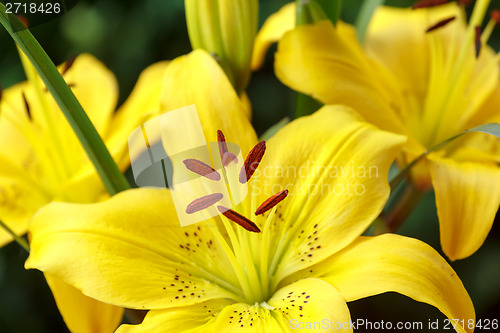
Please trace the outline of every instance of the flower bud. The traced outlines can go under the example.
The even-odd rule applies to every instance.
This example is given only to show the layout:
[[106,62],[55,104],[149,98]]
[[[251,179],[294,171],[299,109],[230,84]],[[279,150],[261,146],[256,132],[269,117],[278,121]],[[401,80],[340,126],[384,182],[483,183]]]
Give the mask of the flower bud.
[[246,88],[250,77],[250,64],[254,40],[256,34],[258,22],[258,0],[185,0],[187,25],[190,39],[193,49],[201,48],[214,55],[226,73],[236,90],[240,93]]

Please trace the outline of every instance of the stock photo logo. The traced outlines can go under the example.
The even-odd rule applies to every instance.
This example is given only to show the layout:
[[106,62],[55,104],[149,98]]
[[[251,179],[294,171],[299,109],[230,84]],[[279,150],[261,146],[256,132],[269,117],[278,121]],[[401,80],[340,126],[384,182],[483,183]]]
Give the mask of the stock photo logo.
[[[195,106],[191,105],[153,118],[134,130],[129,137],[129,149],[131,153],[133,175],[136,183],[140,187],[170,188],[180,225],[185,226],[209,219],[220,214],[228,215],[237,214],[232,209],[243,201],[248,193],[247,181],[256,169],[250,165],[246,165],[239,146],[233,143],[226,142],[222,131],[218,132],[218,142],[206,142],[198,114]],[[257,231],[257,227],[250,221],[241,216],[236,216],[239,222],[245,223],[244,227]]]
[[[14,31],[15,32],[21,31],[29,27],[33,27],[47,22],[65,14],[78,4],[79,0],[0,0],[0,1],[5,7],[5,14],[9,15],[9,20]],[[17,16],[26,25],[19,25],[17,21],[13,19]]]

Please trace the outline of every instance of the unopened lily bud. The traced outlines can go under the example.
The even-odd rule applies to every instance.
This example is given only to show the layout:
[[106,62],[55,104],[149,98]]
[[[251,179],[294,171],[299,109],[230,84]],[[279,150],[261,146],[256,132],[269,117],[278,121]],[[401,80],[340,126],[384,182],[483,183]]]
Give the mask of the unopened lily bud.
[[250,64],[254,40],[256,34],[258,22],[258,0],[185,0],[187,25],[190,39],[193,49],[203,49],[215,56],[238,92],[242,92],[247,86],[250,76]]

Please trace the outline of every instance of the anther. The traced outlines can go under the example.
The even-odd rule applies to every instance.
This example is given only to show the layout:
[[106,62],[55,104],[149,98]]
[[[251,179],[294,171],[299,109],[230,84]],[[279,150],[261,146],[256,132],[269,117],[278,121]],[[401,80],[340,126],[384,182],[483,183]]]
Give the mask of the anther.
[[26,112],[29,119],[32,120],[32,118],[30,108],[24,92],[22,92],[22,95],[25,106]]
[[240,183],[244,184],[249,181],[251,177],[254,173],[262,159],[264,155],[266,149],[266,145],[265,141],[261,141],[255,146],[252,149],[249,153],[240,172],[239,179]]
[[222,206],[217,206],[217,208],[225,217],[241,226],[248,231],[258,233],[260,233],[260,230],[256,224],[247,218],[238,213],[233,210],[226,208]]
[[217,136],[219,148],[219,152],[220,154],[221,160],[224,166],[227,166],[231,161],[236,160],[235,162],[237,163],[237,159],[235,155],[233,153],[229,152],[225,138],[224,133],[220,130],[217,131]]
[[500,23],[500,10],[496,9],[492,11],[491,11],[490,15],[491,19],[495,22],[496,25],[499,25]]
[[271,209],[287,197],[288,193],[287,189],[284,190],[274,195],[266,200],[259,206],[255,212],[255,215],[260,215]]
[[426,34],[427,33],[431,32],[439,28],[443,27],[449,23],[456,19],[456,17],[454,16],[442,20],[433,25],[426,30]]
[[64,64],[63,70],[62,70],[61,74],[64,75],[73,65],[75,61],[78,56],[78,53],[77,55],[71,56]]
[[223,194],[219,193],[212,193],[214,194],[207,195],[196,199],[189,204],[186,209],[186,213],[188,214],[192,214],[207,208],[213,205],[217,202],[221,200],[223,198]]
[[472,0],[458,0],[458,2],[457,0],[458,4],[464,7],[466,7],[472,3]]
[[217,181],[221,179],[220,174],[214,169],[208,165],[201,161],[194,159],[187,159],[182,162],[185,164],[186,168],[193,172],[205,177],[209,179]]
[[448,0],[424,0],[420,1],[417,1],[412,7],[413,9],[426,8],[433,7],[437,6],[442,5],[448,2]]
[[476,26],[475,29],[475,44],[476,58],[478,58],[481,50],[481,28],[480,26]]

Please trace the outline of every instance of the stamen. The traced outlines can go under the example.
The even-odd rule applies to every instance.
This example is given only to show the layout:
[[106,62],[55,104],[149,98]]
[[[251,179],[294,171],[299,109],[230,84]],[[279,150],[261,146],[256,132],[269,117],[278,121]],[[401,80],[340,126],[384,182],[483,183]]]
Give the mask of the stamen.
[[241,226],[248,231],[253,232],[260,233],[260,230],[256,224],[247,218],[238,213],[233,210],[226,208],[222,206],[217,206],[217,208],[225,217]]
[[249,181],[251,177],[254,173],[262,159],[264,155],[266,149],[266,145],[265,141],[261,141],[255,146],[252,149],[249,153],[240,172],[239,179],[240,183],[244,184]]
[[458,2],[457,0],[458,4],[464,7],[466,7],[472,3],[472,0],[458,0]]
[[71,68],[75,61],[78,56],[78,54],[69,58],[65,63],[63,69],[61,73],[61,75],[63,75]]
[[412,7],[413,9],[426,8],[433,7],[437,6],[442,5],[448,2],[448,0],[423,0],[415,3]]
[[223,198],[223,194],[219,193],[212,193],[214,194],[207,195],[196,199],[189,204],[186,209],[186,213],[188,214],[192,214],[199,211],[207,208],[213,205],[217,202],[221,200]]
[[456,17],[454,16],[442,20],[433,25],[426,30],[426,34],[427,33],[431,32],[446,25],[456,19]]
[[238,162],[237,156],[230,152],[226,152],[223,157],[222,162],[224,166],[226,166],[231,162],[232,162],[234,159],[235,163],[239,163]]
[[491,11],[490,15],[491,19],[495,22],[496,25],[499,25],[500,23],[500,10],[496,9],[492,11]]
[[22,92],[22,96],[24,101],[26,112],[29,119],[32,120],[32,118],[30,108],[24,92]]
[[223,165],[227,166],[231,161],[236,160],[235,163],[237,163],[237,159],[235,155],[228,150],[227,145],[224,134],[221,130],[217,130],[217,137],[219,145],[219,151]]
[[193,172],[212,180],[219,181],[221,178],[219,173],[214,169],[208,165],[201,161],[194,159],[187,159],[182,162],[185,164],[186,168]]
[[269,198],[262,203],[255,212],[255,215],[260,215],[271,209],[287,197],[288,193],[288,192],[287,188]]
[[478,58],[481,50],[481,28],[480,26],[476,26],[475,29],[475,42],[476,58]]

